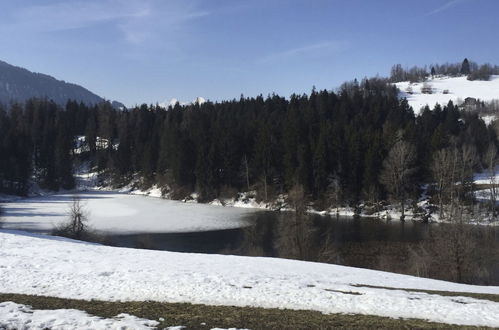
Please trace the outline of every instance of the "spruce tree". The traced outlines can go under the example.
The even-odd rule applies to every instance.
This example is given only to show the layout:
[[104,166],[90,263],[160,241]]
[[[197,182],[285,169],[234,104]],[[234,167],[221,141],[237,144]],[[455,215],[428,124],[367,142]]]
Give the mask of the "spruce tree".
[[460,73],[463,75],[469,75],[471,72],[470,68],[470,64],[467,58],[465,58],[462,63]]

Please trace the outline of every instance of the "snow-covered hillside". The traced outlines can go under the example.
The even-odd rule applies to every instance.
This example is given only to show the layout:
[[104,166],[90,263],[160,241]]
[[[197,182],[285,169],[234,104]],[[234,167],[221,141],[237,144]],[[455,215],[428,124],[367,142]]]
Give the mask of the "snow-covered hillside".
[[[455,103],[459,104],[468,97],[472,97],[484,101],[489,101],[499,99],[499,76],[491,76],[490,81],[468,81],[466,76],[460,77],[437,77],[432,79],[428,79],[426,83],[432,90],[432,94],[428,94],[422,93],[421,89],[424,83],[417,83],[411,84],[408,82],[400,82],[395,84],[400,90],[400,96],[407,98],[410,106],[412,106],[416,114],[420,112],[421,108],[427,105],[431,108],[438,102],[441,106],[446,105],[451,100]],[[408,91],[409,86],[412,91],[412,95]]]
[[[326,264],[271,258],[192,254],[110,247],[58,238],[1,230],[0,235],[0,292],[50,296],[77,299],[94,299],[114,301],[146,300],[172,302],[187,302],[212,305],[226,305],[315,310],[327,313],[347,313],[423,319],[452,324],[491,326],[499,327],[499,303],[486,300],[460,296],[449,296],[408,291],[401,288],[499,294],[499,287],[472,286],[378,271]],[[368,286],[383,286],[388,288],[374,288]]]

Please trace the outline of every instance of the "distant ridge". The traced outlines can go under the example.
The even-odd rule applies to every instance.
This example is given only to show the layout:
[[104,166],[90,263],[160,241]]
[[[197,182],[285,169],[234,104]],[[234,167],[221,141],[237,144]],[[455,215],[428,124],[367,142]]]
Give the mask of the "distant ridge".
[[104,99],[81,86],[56,79],[54,77],[44,74],[32,72],[26,69],[9,64],[0,60],[0,104],[6,104],[13,102],[23,102],[31,98],[47,98],[60,105],[64,106],[70,99],[90,105],[102,102]]

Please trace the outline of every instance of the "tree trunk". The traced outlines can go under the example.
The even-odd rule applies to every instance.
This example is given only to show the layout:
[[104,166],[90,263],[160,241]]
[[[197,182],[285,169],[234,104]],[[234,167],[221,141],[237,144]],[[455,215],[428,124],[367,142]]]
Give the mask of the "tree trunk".
[[264,178],[264,186],[265,202],[269,201],[268,200],[268,194],[267,181],[267,177],[265,173],[263,180]]
[[246,177],[247,188],[248,192],[250,188],[249,179],[249,171],[247,157],[245,154],[244,156],[245,171]]
[[405,221],[405,199],[402,199],[401,202],[401,215],[400,219],[401,221]]

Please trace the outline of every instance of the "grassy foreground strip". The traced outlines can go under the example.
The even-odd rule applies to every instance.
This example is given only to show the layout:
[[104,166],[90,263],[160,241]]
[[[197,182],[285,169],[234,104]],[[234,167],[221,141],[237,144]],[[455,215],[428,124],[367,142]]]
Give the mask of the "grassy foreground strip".
[[147,301],[143,302],[110,302],[93,300],[89,301],[16,294],[0,294],[0,301],[10,301],[31,306],[35,309],[76,309],[85,311],[90,314],[102,317],[110,318],[122,313],[127,313],[139,317],[154,320],[165,319],[160,323],[159,328],[177,325],[182,325],[190,329],[210,329],[214,327],[230,328],[231,327],[256,329],[450,329],[486,329],[477,327],[460,327],[414,319],[394,319],[385,317],[361,315],[333,314],[328,315],[313,311],[224,306],[214,306],[177,303],[164,303]]

